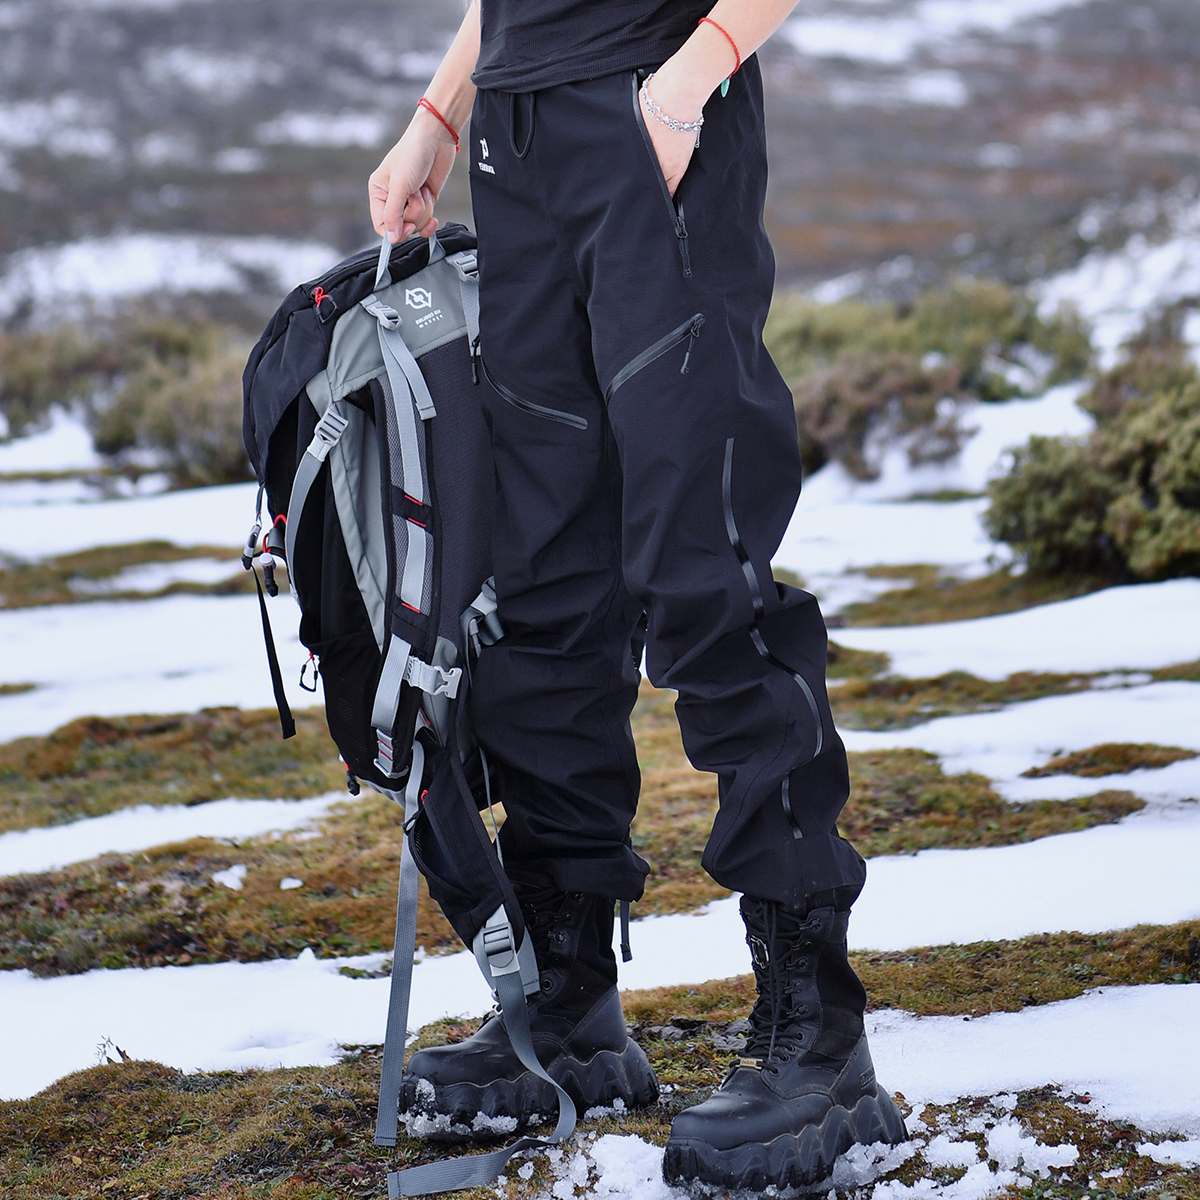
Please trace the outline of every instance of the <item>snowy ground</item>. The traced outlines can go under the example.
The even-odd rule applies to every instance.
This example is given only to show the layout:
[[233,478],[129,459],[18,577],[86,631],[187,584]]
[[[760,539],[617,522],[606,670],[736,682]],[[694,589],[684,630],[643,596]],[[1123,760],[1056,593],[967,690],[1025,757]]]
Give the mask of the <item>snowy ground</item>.
[[[854,947],[898,949],[1068,929],[1093,931],[1200,918],[1200,759],[1100,779],[1020,777],[1055,754],[1108,741],[1147,741],[1200,749],[1200,683],[1150,681],[1148,669],[1200,658],[1200,581],[1184,580],[1106,592],[999,617],[914,628],[840,630],[846,645],[888,652],[899,673],[921,677],[959,668],[993,679],[1021,670],[1111,673],[1091,691],[1012,705],[1000,711],[945,718],[897,733],[844,732],[850,749],[913,745],[936,753],[948,771],[979,770],[1010,800],[1060,798],[1125,787],[1148,799],[1148,809],[1120,823],[1010,847],[923,853],[874,861],[850,931]],[[1030,1143],[1006,1116],[1006,1094],[1051,1082],[1092,1095],[1100,1112],[1134,1121],[1152,1136],[1175,1130],[1200,1138],[1200,1089],[1191,1066],[1200,1056],[1200,986],[1106,989],[1058,1004],[968,1021],[885,1012],[873,1016],[872,1045],[882,1080],[915,1103],[972,1095],[995,1096],[988,1138],[998,1173],[950,1138],[926,1151],[971,1169],[947,1200],[977,1200],[1018,1179],[1018,1168],[1070,1152]],[[320,961],[307,951],[295,960],[115,971],[38,981],[22,971],[0,973],[0,1009],[21,1032],[0,1064],[0,1097],[22,1097],[95,1060],[95,1047],[107,1036],[132,1055],[193,1069],[331,1062],[339,1044],[380,1040],[388,981],[339,976],[338,966],[377,967],[384,957]],[[183,596],[143,602],[97,602],[0,613],[0,683],[35,682],[32,692],[0,698],[0,740],[44,732],[80,714],[191,710],[213,704],[271,704],[255,599]],[[1078,388],[1058,388],[1039,400],[978,407],[966,415],[977,431],[958,462],[913,471],[897,450],[875,484],[858,485],[832,466],[808,482],[778,557],[835,607],[881,587],[852,569],[877,564],[935,563],[957,573],[982,573],[998,551],[979,530],[980,499],[934,503],[908,497],[950,490],[978,494],[1008,448],[1032,432],[1081,434],[1090,422],[1073,404]],[[252,518],[252,485],[106,500],[72,482],[0,485],[0,554],[34,557],[158,537],[183,545],[240,545]],[[37,871],[108,850],[129,850],[190,836],[242,838],[311,821],[333,797],[301,802],[232,799],[188,809],[138,809],[64,827],[0,836],[0,872]],[[634,961],[620,969],[623,988],[692,983],[746,972],[748,960],[734,901],[721,901],[697,915],[647,918],[633,929]],[[563,1175],[591,1170],[590,1197],[673,1196],[658,1180],[658,1151],[635,1139],[609,1136],[559,1160]],[[412,1014],[413,1027],[444,1014],[481,1012],[490,1002],[471,957],[459,954],[417,963]],[[47,433],[0,447],[0,473],[92,469],[96,464],[78,423],[60,417]],[[270,606],[292,701],[312,702],[295,687],[301,659],[294,604],[284,595]],[[1045,288],[1044,297],[1100,296],[1100,259]],[[844,1186],[870,1181],[896,1163],[861,1157],[838,1166]],[[1142,264],[1166,297],[1184,275]],[[1154,1027],[1153,1045],[1133,1048],[1124,1030]],[[882,1184],[876,1200],[917,1200],[894,1184]],[[1199,1156],[1185,1143],[1141,1152]],[[971,19],[985,22],[996,6],[978,4]]]

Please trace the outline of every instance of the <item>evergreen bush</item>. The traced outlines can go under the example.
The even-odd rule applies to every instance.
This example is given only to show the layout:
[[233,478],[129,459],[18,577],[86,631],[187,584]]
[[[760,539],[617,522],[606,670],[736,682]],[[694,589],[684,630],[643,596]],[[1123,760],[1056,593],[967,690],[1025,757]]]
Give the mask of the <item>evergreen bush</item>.
[[1119,579],[1157,580],[1200,573],[1200,374],[1190,362],[1178,334],[1158,318],[1126,345],[1122,362],[1099,377],[1081,403],[1099,419],[1095,432],[1083,439],[1034,437],[1014,454],[1009,472],[991,483],[984,523],[992,539],[1009,544],[1032,571],[1052,574],[1077,572]]
[[765,330],[767,345],[793,390],[805,467],[810,472],[835,458],[857,479],[877,477],[879,450],[896,436],[908,437],[911,462],[933,461],[956,454],[967,434],[960,421],[966,400],[997,401],[1034,394],[1048,386],[1081,376],[1089,365],[1091,353],[1086,331],[1077,317],[1067,311],[1047,320],[1038,315],[1035,303],[1022,292],[994,282],[962,281],[948,288],[926,292],[909,308],[851,300],[826,305],[795,298],[777,303]]

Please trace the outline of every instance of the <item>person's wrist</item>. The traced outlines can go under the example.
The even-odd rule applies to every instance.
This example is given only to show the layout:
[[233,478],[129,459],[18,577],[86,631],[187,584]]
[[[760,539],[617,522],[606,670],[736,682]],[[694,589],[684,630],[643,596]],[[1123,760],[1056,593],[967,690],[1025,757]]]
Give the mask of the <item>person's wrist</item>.
[[458,143],[457,133],[449,118],[444,115],[444,111],[435,104],[432,105],[437,110],[436,114],[423,104],[418,104],[409,127],[423,136],[431,137],[441,144],[447,144],[457,149]]
[[681,120],[694,120],[700,115],[706,102],[728,74],[718,56],[710,55],[690,41],[663,63],[656,73],[651,89],[655,99],[670,115]]

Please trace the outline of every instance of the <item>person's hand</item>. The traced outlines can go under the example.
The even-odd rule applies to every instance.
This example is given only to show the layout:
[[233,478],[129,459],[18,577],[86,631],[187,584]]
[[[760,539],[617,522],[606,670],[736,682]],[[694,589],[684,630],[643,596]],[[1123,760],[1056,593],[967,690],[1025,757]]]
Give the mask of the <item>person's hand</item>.
[[372,224],[380,236],[386,231],[390,241],[396,243],[416,233],[427,238],[434,233],[438,223],[434,215],[434,207],[454,162],[456,151],[448,132],[423,109],[419,109],[405,133],[387,154],[369,179],[368,191]]
[[[674,195],[689,165],[696,146],[695,132],[673,131],[651,114],[639,93],[643,118],[670,194]],[[647,89],[655,102],[667,115],[682,121],[693,122],[701,116],[703,102],[698,102],[692,89],[683,86],[677,81],[668,61],[650,82]]]

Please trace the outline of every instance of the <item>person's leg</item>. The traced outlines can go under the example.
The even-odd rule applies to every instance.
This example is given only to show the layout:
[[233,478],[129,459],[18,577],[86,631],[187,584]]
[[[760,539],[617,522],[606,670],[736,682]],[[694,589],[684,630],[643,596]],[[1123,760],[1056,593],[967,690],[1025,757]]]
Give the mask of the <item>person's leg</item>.
[[864,862],[837,833],[835,822],[848,795],[847,761],[830,715],[824,680],[826,641],[823,621],[811,595],[773,583],[769,566],[799,493],[800,465],[791,395],[762,346],[761,333],[773,286],[773,260],[761,222],[765,183],[760,85],[754,61],[735,77],[728,97],[709,102],[701,144],[673,205],[641,130],[634,75],[559,87],[540,99],[533,156],[556,202],[547,215],[583,279],[596,379],[606,402],[621,469],[621,558],[626,588],[649,613],[648,669],[653,683],[678,690],[677,710],[687,752],[696,767],[717,773],[720,807],[703,862],[718,881],[746,894],[743,910],[764,1000],[754,1008],[750,1053],[713,1100],[678,1117],[665,1164],[669,1175],[737,1186],[811,1182],[852,1141],[904,1136],[890,1099],[877,1088],[863,1035],[864,995],[846,960],[846,915],[864,880]]
[[[530,1003],[530,1027],[541,1060],[582,1110],[619,1101],[632,1108],[654,1101],[658,1087],[644,1054],[629,1038],[616,988],[612,901],[640,897],[647,867],[628,845],[640,778],[628,721],[639,683],[630,643],[643,612],[623,586],[620,563],[620,478],[613,440],[591,365],[590,332],[577,273],[547,227],[535,164],[513,151],[513,139],[527,137],[532,98],[480,92],[469,147],[479,239],[483,381],[480,391],[492,436],[498,487],[493,560],[503,639],[483,651],[471,684],[474,728],[495,769],[494,795],[506,810],[499,840],[538,960],[542,990]],[[401,1099],[412,1132],[487,1136],[504,1117],[526,1124],[556,1111],[553,1089],[526,1071],[511,1049],[502,1020],[495,1017],[462,1043],[419,1051],[409,1062]]]

